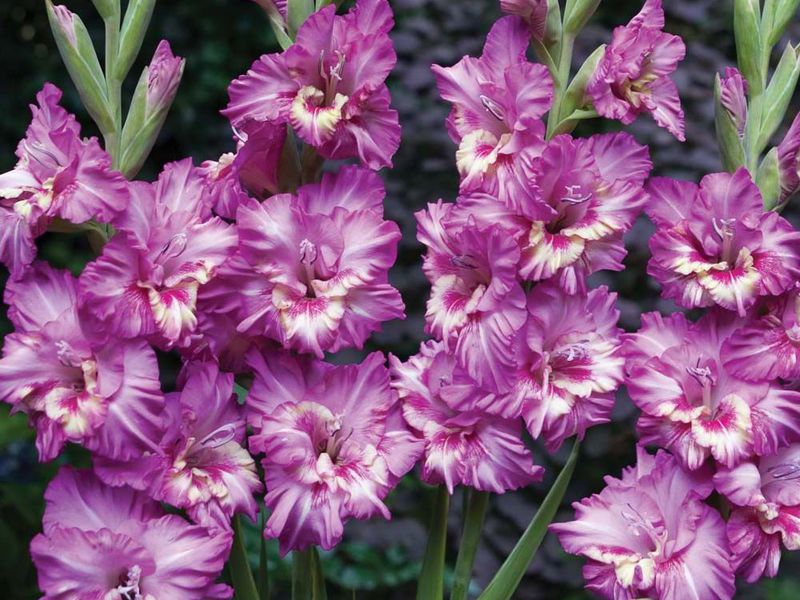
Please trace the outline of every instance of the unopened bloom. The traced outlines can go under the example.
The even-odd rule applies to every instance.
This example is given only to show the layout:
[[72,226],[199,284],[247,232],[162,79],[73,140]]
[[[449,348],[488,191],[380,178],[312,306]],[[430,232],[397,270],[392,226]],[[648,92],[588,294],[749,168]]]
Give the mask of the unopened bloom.
[[740,137],[744,136],[747,119],[748,108],[747,101],[748,84],[737,68],[726,67],[724,77],[720,77],[720,103],[727,112],[731,119]]
[[454,205],[440,202],[416,213],[419,239],[427,248],[423,268],[432,286],[426,313],[426,331],[444,342],[446,349],[454,348],[454,353],[467,372],[482,386],[497,390],[507,388],[512,363],[508,348],[513,337],[526,321],[525,296],[516,275],[520,252],[516,241],[499,225],[480,227],[471,222],[459,228],[447,222]]
[[361,347],[369,335],[384,321],[403,317],[403,304],[399,292],[388,283],[388,271],[395,259],[400,232],[396,224],[383,218],[382,202],[385,192],[379,177],[365,168],[342,168],[337,174],[325,175],[320,183],[303,186],[296,195],[286,194],[271,197],[268,202],[260,203],[250,200],[238,209],[239,255],[225,267],[230,272],[224,279],[237,289],[240,332],[267,336],[294,350],[314,353],[321,359],[326,352],[348,347]]
[[41,461],[51,460],[58,455],[66,442],[78,443],[103,456],[125,459],[156,447],[163,428],[164,399],[161,393],[155,354],[143,340],[106,340],[96,335],[94,324],[79,317],[77,281],[69,272],[55,270],[43,263],[34,263],[21,279],[7,283],[4,300],[10,306],[8,315],[16,330],[5,337],[0,369],[0,398],[28,416],[36,432],[36,443]]
[[686,308],[707,307],[715,304],[744,316],[760,296],[782,294],[800,277],[800,235],[790,223],[774,212],[764,212],[761,195],[746,169],[741,168],[733,174],[719,173],[704,177],[699,187],[692,183],[659,178],[652,180],[649,187],[651,200],[644,209],[659,229],[650,240],[651,257],[647,272],[663,286],[662,294]]
[[550,526],[567,552],[586,557],[583,573],[589,590],[603,598],[621,600],[646,597],[661,600],[682,600],[689,598],[708,600],[726,600],[732,598],[735,590],[725,523],[717,512],[702,501],[713,491],[710,473],[688,473],[667,453],[659,451],[654,457],[638,446],[638,465],[624,469],[620,480],[606,475],[606,486],[601,492],[574,504],[575,520]]
[[145,491],[155,499],[185,510],[194,521],[210,528],[229,529],[231,516],[242,512],[255,521],[258,509],[253,493],[261,490],[254,460],[243,446],[245,439],[245,416],[233,393],[233,376],[220,371],[214,363],[187,363],[180,376],[179,391],[167,395],[165,410],[167,421],[159,452],[150,452],[126,462],[95,458],[95,470],[102,480],[112,485],[128,485]]
[[35,238],[44,233],[53,218],[59,217],[74,223],[82,223],[93,218],[109,223],[128,203],[127,185],[121,174],[111,170],[111,159],[100,147],[96,138],[80,139],[80,127],[75,118],[58,104],[63,93],[49,82],[37,95],[38,106],[31,105],[33,117],[25,138],[18,145],[16,153],[19,160],[14,169],[0,175],[0,259],[9,269],[14,277],[19,277],[36,256]]
[[87,265],[80,277],[82,300],[88,311],[103,322],[109,333],[125,338],[146,337],[163,348],[186,345],[197,324],[195,309],[198,289],[213,278],[218,267],[235,251],[237,238],[234,227],[210,215],[210,209],[203,201],[203,179],[188,159],[167,165],[155,184],[135,183],[131,185],[133,198],[124,215],[116,225],[120,231],[104,248],[100,257]]
[[224,112],[235,127],[247,118],[276,123],[290,123],[302,140],[311,145],[325,158],[342,159],[357,156],[366,166],[375,169],[391,165],[391,158],[399,146],[400,128],[396,111],[390,108],[390,95],[384,81],[396,63],[396,55],[388,33],[393,25],[392,13],[387,0],[359,0],[348,14],[337,17],[335,6],[329,5],[311,15],[299,28],[295,43],[282,53],[265,55],[255,62],[247,73],[233,82],[229,89],[230,103]]
[[265,454],[263,461],[267,491],[265,503],[272,511],[265,528],[264,536],[279,539],[282,553],[315,545],[329,550],[341,540],[344,524],[349,518],[364,519],[379,515],[390,519],[390,513],[383,500],[403,475],[413,467],[420,455],[422,445],[410,432],[402,418],[397,394],[391,389],[383,355],[375,352],[358,365],[335,366],[310,358],[277,353],[265,355],[255,353],[250,360],[256,377],[248,398],[248,421],[255,433],[250,438],[250,451]]
[[764,576],[773,577],[777,574],[781,556],[781,541],[788,550],[800,549],[800,459],[800,445],[795,444],[780,450],[774,455],[743,463],[732,469],[721,469],[714,477],[715,487],[734,505],[727,527],[736,570],[751,584]]
[[146,114],[149,116],[168,109],[174,100],[182,76],[185,63],[184,58],[174,56],[167,40],[161,40],[158,45],[153,57],[146,69],[147,84],[146,93]]
[[235,153],[225,153],[216,161],[204,161],[199,170],[204,175],[206,184],[205,189],[206,201],[211,207],[215,214],[227,219],[235,219],[238,206],[248,197],[263,199],[278,191],[278,170],[280,158],[286,135],[284,127],[265,122],[247,121],[233,131],[237,144]]
[[582,438],[588,428],[609,421],[616,391],[623,379],[623,357],[621,351],[621,331],[617,326],[619,312],[615,307],[616,294],[611,294],[603,286],[584,294],[566,295],[554,285],[538,285],[530,293],[527,300],[528,320],[509,350],[513,357],[514,367],[511,389],[506,393],[480,395],[458,405],[465,408],[473,401],[475,407],[508,418],[523,418],[533,438],[543,437],[549,450],[555,450],[570,436],[577,435]]
[[548,13],[548,4],[547,0],[500,0],[500,6],[503,13],[520,17],[529,25],[531,35],[536,39],[540,41],[544,39],[546,32],[546,25]]
[[780,190],[779,205],[783,205],[795,194],[800,190],[800,113],[795,118],[790,128],[782,141],[777,147]]
[[665,19],[661,0],[646,0],[641,12],[627,25],[616,28],[605,52],[587,86],[587,91],[597,112],[602,116],[630,124],[643,112],[650,112],[658,125],[665,128],[679,140],[684,141],[684,114],[681,108],[677,87],[669,77],[685,55],[685,46],[681,38],[664,32]]
[[711,456],[719,464],[730,468],[752,456],[768,456],[781,446],[800,439],[800,393],[780,388],[767,382],[749,382],[736,376],[727,368],[724,358],[724,343],[742,325],[729,313],[717,309],[706,313],[697,323],[691,324],[680,312],[663,319],[658,313],[642,315],[642,328],[637,333],[628,335],[625,344],[627,387],[632,401],[643,411],[637,423],[642,443],[659,445],[672,451],[688,469],[697,469]]
[[227,585],[214,583],[225,565],[232,538],[228,533],[211,533],[203,527],[190,524],[178,515],[166,513],[159,504],[142,493],[127,487],[113,488],[106,486],[90,472],[63,467],[45,491],[46,507],[43,520],[44,531],[31,541],[30,553],[38,572],[38,582],[46,600],[64,600],[78,598],[114,600],[154,600],[164,598],[198,600],[231,598],[233,592]]
[[466,56],[453,67],[432,66],[442,98],[454,105],[446,123],[451,137],[459,146],[456,156],[462,193],[480,190],[495,196],[503,203],[513,200],[530,202],[530,211],[538,210],[538,217],[545,217],[551,213],[549,207],[537,202],[531,171],[531,161],[540,153],[543,146],[544,128],[540,118],[550,109],[554,84],[545,66],[528,62],[525,56],[530,35],[525,23],[517,17],[506,17],[499,20],[490,31],[480,58]]
[[431,484],[444,483],[452,495],[455,485],[464,485],[480,490],[501,493],[525,486],[541,478],[544,469],[533,464],[533,458],[521,440],[521,428],[518,420],[501,418],[478,410],[459,410],[452,407],[452,396],[460,396],[465,387],[476,387],[463,372],[454,357],[444,349],[443,342],[430,342],[422,343],[419,353],[403,363],[394,356],[390,357],[393,385],[399,394],[405,421],[424,439],[425,449],[422,464],[422,479]]
[[538,196],[553,211],[543,221],[538,207],[518,197],[505,204],[498,203],[497,199],[482,192],[459,197],[453,220],[463,224],[472,221],[482,225],[500,224],[518,240],[521,252],[519,274],[524,279],[532,281],[552,280],[568,293],[586,292],[586,277],[599,270],[621,270],[625,251],[622,239],[624,233],[629,230],[647,198],[643,186],[652,166],[646,147],[639,145],[629,134],[620,133],[594,136],[587,139],[574,139],[566,135],[559,136],[550,141],[540,157],[533,162]]

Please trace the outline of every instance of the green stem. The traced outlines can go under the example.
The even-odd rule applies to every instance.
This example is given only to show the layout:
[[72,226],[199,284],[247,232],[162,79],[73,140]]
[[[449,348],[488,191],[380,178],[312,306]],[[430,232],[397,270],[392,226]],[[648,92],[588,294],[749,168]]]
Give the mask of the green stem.
[[469,493],[469,499],[465,515],[465,521],[456,564],[454,582],[450,600],[466,600],[468,596],[472,575],[473,566],[481,535],[482,528],[490,497],[489,493],[471,489]]
[[241,517],[237,515],[233,520],[234,537],[229,562],[231,577],[236,596],[236,600],[259,600],[258,592],[248,560],[245,546],[243,529],[240,521]]
[[320,560],[316,547],[312,546],[309,550],[292,552],[292,600],[326,600],[327,596]]
[[[269,600],[271,593],[269,583],[269,578],[268,561],[266,543],[266,539],[263,534],[260,537],[259,565],[258,576],[258,586],[259,595],[261,600]],[[262,504],[260,508],[260,526],[259,530],[263,532],[265,528],[266,512],[266,507]]]
[[450,497],[447,488],[441,485],[437,490],[432,517],[430,524],[427,543],[416,595],[417,600],[442,600],[444,593],[444,569],[447,534],[447,519]]
[[559,46],[559,57],[558,70],[554,82],[555,86],[552,107],[547,122],[547,139],[552,138],[562,120],[561,107],[564,95],[569,84],[569,81],[575,37],[571,34],[563,33],[561,39]]

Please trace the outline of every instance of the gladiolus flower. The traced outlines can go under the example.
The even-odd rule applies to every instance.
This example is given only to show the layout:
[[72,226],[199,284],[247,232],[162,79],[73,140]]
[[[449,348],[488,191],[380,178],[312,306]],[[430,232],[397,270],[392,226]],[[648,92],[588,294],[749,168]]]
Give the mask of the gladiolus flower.
[[749,382],[735,376],[726,367],[723,351],[725,342],[742,325],[729,313],[717,310],[705,314],[698,323],[690,324],[682,314],[676,313],[665,319],[656,313],[642,315],[642,328],[635,334],[627,335],[624,350],[626,357],[627,385],[631,400],[644,412],[637,421],[642,443],[659,445],[674,452],[687,469],[697,469],[711,456],[719,464],[730,468],[752,456],[768,456],[785,444],[800,440],[800,392],[782,389],[767,382]]
[[86,266],[80,277],[81,296],[85,309],[103,322],[109,333],[125,338],[146,337],[163,348],[188,345],[197,324],[196,303],[198,289],[213,278],[217,269],[236,249],[236,234],[234,228],[216,217],[210,216],[210,209],[203,201],[203,179],[188,159],[166,166],[155,184],[132,183],[133,199],[117,225],[120,231],[104,248],[100,257]]
[[265,528],[265,537],[279,539],[281,552],[303,549],[315,544],[329,550],[341,540],[344,524],[349,518],[364,519],[379,515],[390,519],[390,512],[382,501],[403,475],[413,467],[422,452],[421,444],[409,431],[402,418],[397,394],[391,389],[382,353],[372,353],[359,365],[334,366],[308,357],[296,357],[286,354],[256,355],[250,359],[256,377],[248,398],[249,422],[255,433],[250,439],[250,452],[266,454],[263,460],[267,490],[265,503],[272,511]]
[[347,15],[335,16],[336,6],[329,5],[311,15],[299,28],[295,43],[283,53],[265,55],[255,62],[247,73],[233,82],[229,89],[230,103],[224,112],[235,128],[246,119],[291,124],[302,140],[315,147],[322,156],[333,159],[343,159],[356,156],[372,170],[391,165],[391,158],[399,146],[400,130],[397,112],[390,108],[390,95],[384,81],[396,63],[396,55],[388,34],[393,25],[392,13],[387,0],[359,0]]
[[748,84],[738,69],[727,67],[725,71],[724,77],[720,78],[720,102],[729,115],[740,137],[744,135],[747,119],[747,114],[748,110],[747,101]]
[[760,296],[782,294],[800,278],[800,235],[790,223],[775,213],[764,211],[761,195],[746,169],[742,168],[733,174],[719,173],[705,176],[698,187],[692,183],[658,178],[650,182],[651,201],[644,209],[659,229],[649,242],[652,255],[647,272],[664,286],[661,294],[687,308],[711,306],[715,304],[744,316]]
[[245,438],[245,417],[233,394],[233,375],[221,373],[214,363],[187,363],[180,377],[179,392],[166,395],[166,431],[160,443],[161,453],[151,452],[127,462],[95,458],[95,470],[99,477],[111,485],[127,485],[145,491],[153,498],[183,509],[196,522],[212,529],[230,529],[230,518],[236,513],[244,513],[255,522],[258,510],[253,494],[262,488],[256,472],[255,462],[243,446]]
[[455,485],[463,485],[500,494],[526,486],[542,478],[543,468],[533,464],[533,458],[521,439],[521,428],[518,421],[500,418],[477,410],[457,410],[450,406],[451,396],[463,393],[464,388],[476,387],[458,365],[454,357],[446,351],[442,342],[427,342],[422,344],[419,353],[403,363],[394,356],[390,357],[393,380],[392,385],[399,394],[405,420],[424,440],[425,448],[422,466],[422,480],[432,484],[444,483],[452,495]]
[[35,238],[42,234],[56,216],[74,223],[82,223],[94,218],[109,223],[129,202],[126,183],[121,174],[111,170],[111,159],[100,147],[96,138],[80,139],[80,127],[75,118],[58,104],[63,93],[49,82],[37,95],[38,106],[31,106],[33,117],[25,138],[19,143],[16,152],[19,161],[13,170],[0,175],[0,259],[9,269],[14,277],[19,277],[36,256]]
[[682,600],[686,598],[725,600],[732,598],[735,590],[725,523],[717,512],[702,501],[713,491],[710,473],[686,473],[672,457],[661,450],[653,457],[639,446],[637,466],[624,469],[621,479],[606,476],[606,486],[601,492],[574,504],[575,521],[550,525],[567,553],[585,556],[588,560],[583,569],[587,588],[601,597],[616,600],[647,597],[662,600]]
[[224,567],[231,544],[231,535],[227,533],[212,534],[203,527],[190,524],[178,515],[166,513],[159,504],[131,488],[113,488],[105,486],[92,473],[63,467],[45,491],[46,507],[43,522],[44,532],[33,539],[29,550],[37,568],[39,585],[46,600],[64,600],[76,598],[131,599],[181,598],[187,600],[223,599],[231,597],[233,590],[226,585],[214,583]]
[[54,459],[68,441],[81,444],[100,455],[124,460],[156,447],[162,431],[164,400],[160,390],[156,357],[151,348],[142,340],[105,340],[96,335],[92,323],[79,318],[77,304],[77,281],[67,272],[54,270],[44,263],[35,263],[22,278],[8,283],[5,292],[5,302],[10,305],[9,316],[16,329],[5,338],[0,368],[0,399],[11,404],[14,411],[25,412],[36,431],[36,444],[42,461]]
[[781,555],[780,542],[789,550],[800,550],[800,487],[797,482],[800,477],[800,444],[781,449],[775,455],[743,463],[732,469],[722,469],[714,477],[715,486],[734,506],[727,526],[729,539],[734,556],[733,564],[739,574],[752,584],[763,576],[773,577],[777,574]]
[[586,90],[599,114],[607,118],[618,120],[627,125],[633,122],[640,113],[650,112],[658,125],[665,128],[679,140],[684,141],[684,116],[676,86],[669,76],[685,56],[685,45],[680,37],[663,32],[665,21],[661,0],[646,0],[641,12],[627,25],[618,27],[614,30],[612,39],[589,82]]

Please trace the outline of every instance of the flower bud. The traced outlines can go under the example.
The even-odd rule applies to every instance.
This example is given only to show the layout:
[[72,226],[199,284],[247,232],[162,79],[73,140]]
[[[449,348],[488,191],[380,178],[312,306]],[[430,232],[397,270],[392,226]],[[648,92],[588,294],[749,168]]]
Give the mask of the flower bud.
[[785,137],[777,148],[777,161],[778,179],[780,186],[778,205],[783,205],[795,194],[800,190],[800,113],[795,118]]
[[120,169],[128,178],[136,173],[147,156],[157,137],[176,94],[182,75],[185,63],[184,59],[173,55],[169,43],[163,39],[159,44],[151,62],[143,71],[133,95],[131,107],[122,132],[121,145],[122,158],[120,162]]
[[752,88],[755,93],[760,93],[763,89],[765,83],[762,78],[760,64],[762,53],[763,41],[761,36],[760,21],[761,22],[759,0],[734,0],[734,30],[738,62],[741,72]]
[[767,39],[767,44],[772,47],[778,42],[783,35],[788,25],[794,18],[800,5],[800,0],[777,0],[773,2],[767,2],[764,9],[763,21]]
[[792,44],[788,44],[774,73],[765,93],[765,98],[758,136],[756,151],[760,153],[780,126],[784,119],[790,102],[794,94],[800,75],[800,62],[797,50]]
[[105,79],[88,31],[79,16],[71,12],[64,6],[55,6],[48,0],[46,4],[49,22],[60,54],[87,110],[102,132],[106,133],[114,130],[114,120],[107,96]]
[[119,52],[115,66],[115,75],[118,81],[122,81],[127,75],[139,52],[152,15],[156,0],[131,0],[128,5],[120,34]]
[[111,18],[120,13],[120,0],[92,0],[97,11],[103,19]]
[[518,16],[524,19],[528,24],[530,28],[532,37],[539,41],[544,41],[545,37],[548,13],[548,4],[547,0],[500,0],[500,6],[503,13]]
[[263,8],[270,22],[271,27],[281,48],[285,50],[294,43],[287,33],[287,0],[253,0]]
[[765,209],[770,210],[781,204],[781,200],[780,179],[778,167],[778,154],[777,149],[773,148],[765,157],[762,161],[756,173],[755,181],[762,195]]
[[724,77],[716,76],[714,93],[715,99],[715,119],[716,133],[724,168],[728,171],[733,171],[744,163],[743,135],[745,131],[747,115],[747,102],[746,97],[747,83],[737,69],[727,68]]

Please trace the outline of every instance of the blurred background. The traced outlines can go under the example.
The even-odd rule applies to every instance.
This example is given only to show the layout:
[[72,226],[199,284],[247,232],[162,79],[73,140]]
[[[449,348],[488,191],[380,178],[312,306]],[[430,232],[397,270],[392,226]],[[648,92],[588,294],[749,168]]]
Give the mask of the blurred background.
[[[479,54],[486,34],[499,13],[497,0],[390,0],[398,22],[392,36],[400,59],[389,85],[403,125],[403,140],[392,170],[383,172],[388,191],[387,216],[399,223],[405,235],[392,278],[406,300],[408,319],[387,324],[368,350],[379,349],[404,357],[414,353],[423,335],[423,316],[428,287],[420,268],[421,248],[416,241],[413,213],[438,198],[453,199],[459,185],[454,162],[455,147],[443,128],[448,106],[439,100],[429,64],[451,65],[465,54]],[[228,122],[217,112],[226,105],[228,81],[244,72],[258,55],[278,49],[259,6],[246,0],[167,0],[158,3],[141,58],[130,79],[128,95],[160,38],[169,39],[175,53],[188,59],[179,94],[160,138],[140,177],[153,179],[163,163],[190,156],[199,162],[233,149]],[[667,30],[683,36],[689,51],[676,76],[687,117],[687,143],[681,144],[644,117],[630,129],[641,143],[651,146],[656,174],[692,179],[720,169],[714,136],[712,94],[714,74],[734,62],[731,3],[717,0],[672,0],[666,2]],[[432,489],[409,476],[389,498],[393,521],[350,522],[343,545],[323,556],[330,598],[411,599],[424,547],[426,519],[433,501]],[[42,0],[1,0],[0,5],[0,173],[10,169],[15,162],[14,149],[29,123],[28,104],[47,79],[65,90],[65,106],[77,114],[87,136],[97,134],[63,68],[50,33]],[[29,539],[39,531],[44,487],[59,465],[39,465],[24,417],[9,418],[6,407],[0,407],[0,596],[9,600],[28,600],[39,596],[27,549]],[[528,523],[566,457],[567,448],[553,457],[534,445],[535,459],[549,469],[543,484],[492,499],[475,571],[476,592],[487,582]],[[621,468],[634,461],[635,410],[622,392],[615,407],[615,423],[589,431],[578,467],[557,520],[566,520],[571,514],[569,503],[601,489],[603,474],[618,475]],[[598,276],[594,284],[607,284],[618,291],[624,329],[637,329],[641,311],[673,311],[676,307],[659,299],[656,287],[646,278],[647,240],[653,228],[642,218],[627,238],[629,253],[625,272]],[[515,597],[521,599],[584,599],[579,559],[563,554],[555,539],[548,536]],[[640,0],[605,0],[578,42],[576,63],[609,38],[612,28],[627,21],[641,6]],[[739,598],[778,600],[800,598],[799,560],[786,554],[779,578],[752,586],[740,586]],[[79,272],[91,255],[81,237],[45,235],[40,241],[40,254],[56,266]],[[275,598],[288,597],[289,562],[279,560],[275,545],[268,545]],[[102,40],[102,27],[89,0],[68,0],[69,8],[82,16],[96,41]],[[456,548],[461,524],[461,496],[458,492],[451,503],[450,548]],[[162,357],[165,390],[173,384],[175,363],[171,357]],[[87,455],[72,447],[59,461],[87,465]],[[614,123],[589,123],[575,133],[583,135],[616,128]],[[258,553],[258,530],[252,526],[247,541],[255,561]],[[0,311],[0,336],[11,331],[2,307]],[[800,19],[789,34],[800,40]],[[798,221],[791,207],[784,214],[797,225]],[[7,275],[0,271],[0,286]]]

